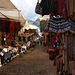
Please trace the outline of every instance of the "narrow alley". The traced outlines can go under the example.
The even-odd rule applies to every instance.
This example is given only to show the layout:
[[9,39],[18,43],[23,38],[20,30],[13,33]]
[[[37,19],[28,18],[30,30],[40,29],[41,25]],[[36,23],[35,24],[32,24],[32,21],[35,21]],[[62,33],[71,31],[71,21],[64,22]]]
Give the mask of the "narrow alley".
[[49,56],[47,52],[46,51],[44,46],[37,46],[31,51],[30,51],[25,54],[24,55],[21,59],[18,55],[16,58],[17,59],[12,59],[14,60],[9,63],[7,63],[7,65],[2,66],[0,69],[0,75],[57,75],[56,71],[56,67],[53,66],[53,61],[49,59]]

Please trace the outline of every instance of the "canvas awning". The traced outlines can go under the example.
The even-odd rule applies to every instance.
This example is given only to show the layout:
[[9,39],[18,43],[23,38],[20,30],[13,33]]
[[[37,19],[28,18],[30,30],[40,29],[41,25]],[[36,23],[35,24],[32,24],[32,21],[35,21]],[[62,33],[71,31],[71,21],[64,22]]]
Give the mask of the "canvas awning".
[[10,0],[0,0],[0,18],[6,19],[13,20],[20,22],[21,26],[24,26],[26,21],[25,21],[24,17],[23,17],[18,9],[14,6]]

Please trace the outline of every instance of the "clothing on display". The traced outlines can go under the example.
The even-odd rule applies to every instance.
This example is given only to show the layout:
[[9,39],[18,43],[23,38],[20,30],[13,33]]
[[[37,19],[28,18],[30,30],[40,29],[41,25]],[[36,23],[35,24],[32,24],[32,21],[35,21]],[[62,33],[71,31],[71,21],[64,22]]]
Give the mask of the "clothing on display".
[[0,30],[1,32],[2,24],[2,20],[0,20]]
[[52,13],[56,15],[58,11],[57,2],[57,0],[42,0],[40,4],[40,5],[42,9],[42,16],[46,15],[50,15],[48,14]]
[[67,13],[67,15],[71,17],[72,16],[74,15],[75,11],[75,0],[66,0]]
[[6,24],[5,29],[6,27],[6,34],[9,33],[10,33],[10,21],[7,21]]
[[58,17],[51,17],[51,19],[49,21],[48,26],[48,30],[49,30],[56,33],[64,33],[64,32],[69,30],[70,28],[70,26],[67,20],[62,19],[64,18]]
[[66,5],[66,0],[57,0],[58,6],[58,14],[61,15],[65,18],[67,18]]
[[5,26],[6,24],[6,20],[3,20],[2,23],[2,25],[1,29],[4,33],[6,30]]
[[38,1],[35,9],[35,12],[38,14],[42,14],[42,8],[40,7],[40,3]]
[[10,26],[10,32],[11,34],[14,33],[14,27],[15,21],[11,21]]
[[69,23],[70,25],[70,29],[71,33],[74,33],[75,35],[75,20],[74,22],[71,18]]

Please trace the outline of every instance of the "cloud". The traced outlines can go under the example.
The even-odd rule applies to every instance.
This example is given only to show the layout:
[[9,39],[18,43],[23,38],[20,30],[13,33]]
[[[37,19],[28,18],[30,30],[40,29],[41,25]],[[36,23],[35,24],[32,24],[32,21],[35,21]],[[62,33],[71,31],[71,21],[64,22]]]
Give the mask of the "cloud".
[[11,0],[14,5],[20,10],[21,10],[21,13],[24,17],[26,19],[30,18],[31,20],[35,20],[40,16],[35,13],[35,9],[37,2],[37,0]]

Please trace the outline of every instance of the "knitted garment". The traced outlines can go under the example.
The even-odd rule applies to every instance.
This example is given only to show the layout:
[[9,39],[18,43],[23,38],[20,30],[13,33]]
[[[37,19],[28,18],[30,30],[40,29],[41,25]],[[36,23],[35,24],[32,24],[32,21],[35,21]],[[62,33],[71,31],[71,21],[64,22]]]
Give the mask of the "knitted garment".
[[69,22],[68,21],[63,19],[64,18],[59,17],[55,17],[57,18],[53,17],[49,20],[48,25],[49,32],[50,31],[60,34],[58,33],[64,33],[64,32],[69,30],[70,28]]
[[11,21],[10,26],[10,32],[11,34],[14,33],[14,27],[15,21]]
[[70,31],[75,34],[75,20],[74,22],[71,18],[70,20],[70,24],[69,22],[70,26]]
[[42,16],[47,15],[51,13],[54,13],[52,14],[56,15],[58,11],[57,2],[57,0],[42,0],[40,4],[40,5],[42,9]]

